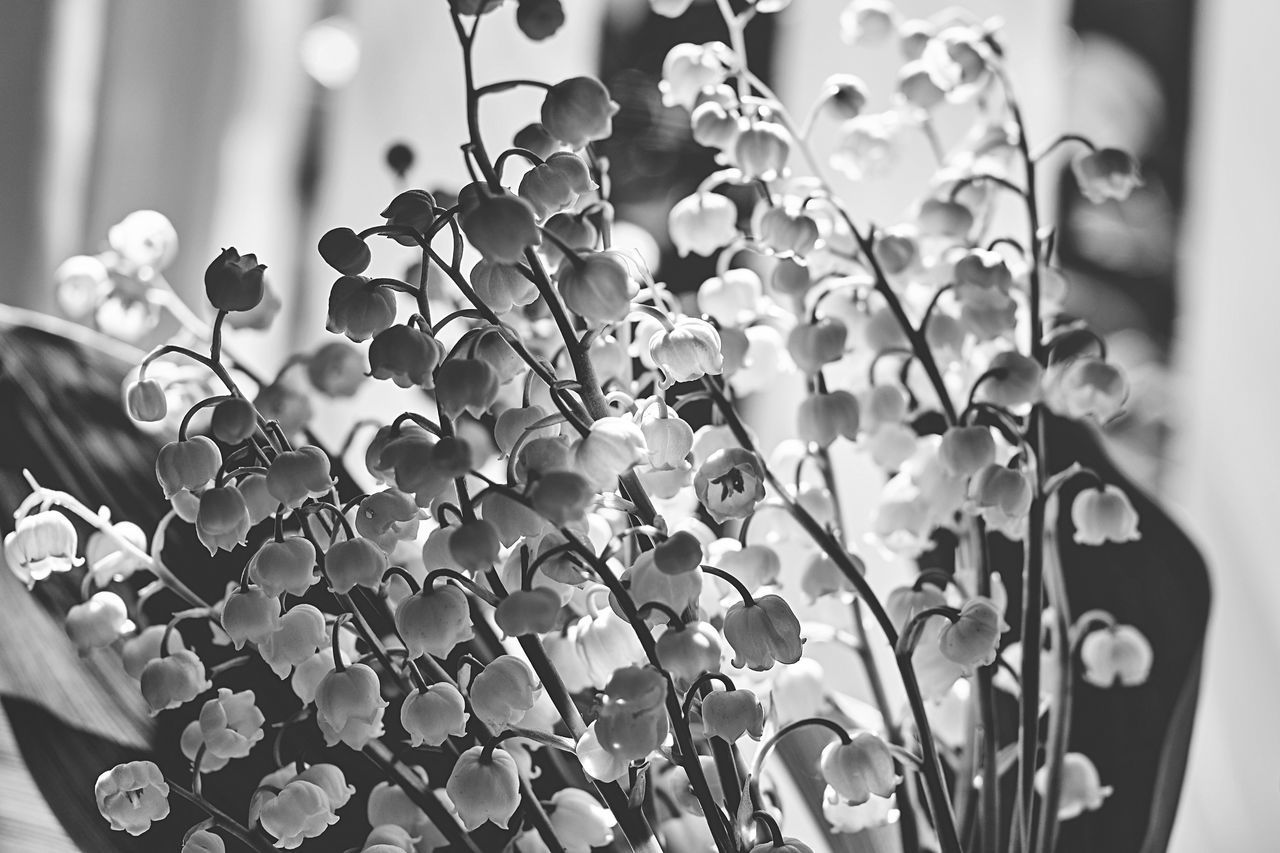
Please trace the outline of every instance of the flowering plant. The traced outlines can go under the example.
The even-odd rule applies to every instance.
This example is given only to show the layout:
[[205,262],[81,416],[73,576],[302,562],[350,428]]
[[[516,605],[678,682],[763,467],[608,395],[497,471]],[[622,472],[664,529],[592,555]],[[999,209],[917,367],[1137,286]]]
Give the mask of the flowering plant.
[[[175,794],[209,815],[186,835],[184,851],[224,850],[223,833],[252,849],[295,848],[332,830],[357,794],[370,828],[361,850],[584,851],[616,842],[637,851],[807,851],[820,840],[791,838],[770,771],[777,743],[802,727],[832,734],[814,769],[826,784],[821,810],[834,833],[895,826],[904,849],[1052,851],[1059,822],[1102,806],[1110,790],[1086,755],[1066,751],[1074,684],[1121,690],[1147,678],[1153,649],[1139,631],[1098,610],[1073,621],[1051,535],[1061,488],[1076,481],[1069,511],[1079,544],[1134,541],[1141,523],[1125,490],[1078,465],[1051,476],[1045,466],[1047,416],[1110,420],[1124,404],[1127,383],[1094,333],[1059,316],[1065,281],[1037,203],[1037,163],[1060,143],[1082,145],[1074,170],[1089,200],[1121,199],[1141,182],[1131,156],[1065,135],[1033,155],[995,24],[957,13],[904,22],[884,0],[854,0],[841,17],[850,40],[898,39],[905,54],[891,111],[868,113],[868,87],[850,74],[831,78],[803,122],[747,67],[743,31],[755,17],[783,11],[788,0],[719,1],[729,41],[675,46],[666,59],[660,91],[723,165],[670,211],[670,238],[680,252],[717,256],[717,274],[698,286],[694,311],[615,239],[607,160],[597,152],[618,107],[594,77],[477,83],[471,48],[497,0],[451,0],[446,10],[462,50],[469,135],[462,150],[473,179],[451,203],[420,189],[397,194],[373,227],[328,230],[317,249],[334,271],[326,328],[346,337],[301,357],[311,388],[259,378],[223,346],[224,327],[266,326],[278,307],[258,256],[225,249],[205,272],[212,327],[174,302],[160,274],[177,249],[172,229],[158,214],[136,214],[112,230],[110,252],[70,259],[58,273],[63,304],[110,319],[112,300],[143,306],[128,330],[149,328],[147,306],[169,305],[204,344],[169,343],[149,353],[124,392],[131,417],[170,433],[155,472],[171,511],[151,535],[35,482],[4,545],[9,566],[29,585],[85,564],[84,600],[66,616],[67,632],[82,651],[117,648],[152,712],[183,714],[189,781],[139,761],[105,771],[94,793],[110,826],[138,835],[167,816]],[[830,165],[858,178],[884,167],[898,133],[932,130],[931,114],[959,101],[979,104],[972,134],[947,149],[910,222],[883,230],[859,224],[807,142],[818,123],[838,122],[841,142]],[[335,479],[341,461],[309,433],[310,395],[349,398],[368,377],[426,393],[368,440],[363,488]],[[868,543],[845,531],[832,448],[848,441],[885,471]],[[219,601],[201,596],[162,559],[167,534],[189,524],[205,549],[239,560]],[[849,645],[864,668],[874,707],[854,718],[804,653],[815,631]],[[743,417],[741,403],[782,381],[805,386],[792,440],[767,455]],[[912,559],[929,550],[939,529],[959,539],[954,571],[921,570],[912,584],[878,592],[858,551],[870,546]],[[541,116],[495,157],[479,132],[481,104],[523,85],[544,90]],[[262,749],[275,766],[243,803],[242,821],[205,797],[204,779]],[[782,578],[782,552],[804,555],[799,592],[849,603],[850,631],[801,621],[794,580]],[[994,537],[1021,542],[1019,643],[1010,642],[1005,588],[990,556]],[[268,721],[254,692],[218,685],[225,672],[252,667],[266,693],[288,678],[293,712]],[[532,39],[548,38],[564,21],[560,0],[519,0],[515,22]],[[418,255],[405,279],[367,276],[379,236]],[[165,623],[142,619],[141,602],[166,589],[186,602]],[[993,209],[1012,198],[1025,218],[1022,234],[990,234]],[[384,778],[368,791],[347,783],[353,754],[372,760]],[[205,651],[181,628],[203,622],[232,654]],[[997,693],[1017,706],[1011,738],[997,727]],[[76,529],[58,507],[96,528],[80,558]],[[655,13],[679,17],[690,0],[650,0]],[[710,421],[695,428],[682,414],[693,403],[709,404]],[[551,773],[564,789],[543,801],[533,783]],[[732,185],[752,193],[748,211],[719,191]],[[126,581],[142,571],[156,579],[136,595]],[[319,734],[291,753],[287,731]],[[890,701],[889,678],[907,698],[905,712]]]

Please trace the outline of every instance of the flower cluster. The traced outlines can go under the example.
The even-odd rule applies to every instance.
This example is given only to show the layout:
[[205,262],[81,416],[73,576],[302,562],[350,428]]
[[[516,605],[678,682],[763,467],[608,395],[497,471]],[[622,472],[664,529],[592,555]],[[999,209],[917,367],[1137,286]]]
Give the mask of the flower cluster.
[[[1049,589],[1042,533],[1063,494],[1079,545],[1135,541],[1141,523],[1125,491],[1088,470],[1046,471],[1042,421],[1050,417],[1113,419],[1127,388],[1099,338],[1058,318],[1064,282],[1035,204],[1036,170],[994,25],[953,11],[929,20],[902,20],[887,0],[854,0],[840,17],[845,37],[860,44],[895,41],[905,56],[888,110],[872,114],[869,87],[848,73],[828,79],[804,124],[746,66],[744,30],[754,17],[786,11],[786,0],[754,0],[740,13],[720,0],[729,41],[675,46],[665,60],[660,91],[722,167],[670,210],[669,237],[681,254],[716,255],[717,274],[691,288],[668,287],[634,254],[614,245],[607,162],[593,147],[611,134],[617,105],[596,78],[473,84],[472,44],[497,0],[452,0],[448,12],[463,49],[471,134],[481,103],[521,85],[542,90],[541,112],[495,157],[475,134],[463,145],[474,178],[451,201],[414,188],[398,194],[369,228],[334,227],[319,238],[318,253],[333,270],[326,327],[335,340],[295,360],[308,381],[260,380],[223,345],[224,331],[271,322],[271,292],[257,256],[223,249],[204,275],[213,324],[188,323],[207,350],[169,344],[149,353],[124,392],[130,416],[169,435],[156,461],[157,496],[172,508],[156,539],[37,484],[4,543],[9,566],[29,585],[87,563],[84,600],[66,616],[67,633],[85,654],[117,650],[153,713],[185,714],[181,748],[194,769],[187,788],[144,761],[119,766],[99,778],[96,800],[112,827],[136,834],[167,815],[171,790],[210,811],[183,850],[222,850],[221,830],[255,849],[294,848],[338,822],[353,792],[334,756],[364,752],[388,777],[368,794],[366,852],[478,848],[467,834],[485,827],[523,851],[579,851],[652,834],[669,851],[809,850],[782,832],[763,767],[778,740],[801,726],[823,726],[836,737],[818,759],[831,831],[857,832],[894,823],[904,799],[923,803],[943,853],[963,849],[945,780],[993,798],[1002,768],[977,749],[972,723],[994,712],[974,676],[1041,657],[1010,638],[1002,573],[989,562],[988,536],[1021,540],[1028,555],[1022,584]],[[70,259],[57,273],[63,306],[104,320],[135,290],[149,318],[177,241],[163,216],[142,211],[111,230],[107,253]],[[973,133],[939,152],[940,167],[908,219],[883,230],[861,225],[827,178],[829,168],[861,181],[891,167],[903,134],[932,131],[931,115],[959,102],[978,105]],[[891,645],[909,707],[880,702],[873,721],[851,719],[807,651],[801,601],[852,604],[852,632],[836,631],[880,683],[871,644]],[[1096,612],[1056,631],[1056,666],[1097,688],[1124,689],[1147,679],[1153,652],[1138,629]],[[312,397],[348,398],[369,381],[399,386],[409,408],[367,435],[358,489],[339,485],[339,458],[308,432]],[[1019,808],[1065,819],[1102,807],[1108,792],[1088,759],[1051,740],[1043,766],[1019,768]],[[169,523],[191,525],[208,553],[230,552],[243,567],[219,602],[200,599],[158,558]],[[847,535],[831,454],[846,444],[883,470],[867,542]],[[881,594],[867,577],[864,548],[913,559],[943,528],[961,539],[956,565]],[[200,781],[271,743],[278,766],[250,796],[247,826],[208,805]],[[791,439],[766,453],[740,414],[740,401],[786,384],[803,389]],[[1130,156],[1086,143],[1074,166],[1085,196],[1102,204],[1141,185]],[[222,671],[257,658],[294,693],[300,710],[287,720],[267,720],[254,694],[218,685]],[[167,623],[148,624],[120,593],[134,572],[149,572],[189,604]],[[1026,665],[1010,690],[1060,724],[1071,684]],[[516,23],[531,38],[546,38],[564,22],[560,0],[519,0]],[[574,761],[596,785],[538,800],[532,780]],[[210,667],[179,626],[202,620],[235,652],[230,661]],[[326,761],[281,756],[282,729],[310,726],[326,745]],[[988,234],[994,208],[1013,202],[1026,214],[1025,235]],[[403,278],[369,276],[374,254],[410,253]],[[830,130],[839,140],[829,164],[814,157],[809,138]],[[1020,637],[1042,637],[1040,603],[1021,614]],[[58,506],[96,528],[80,558],[76,528]],[[651,0],[657,14],[679,17],[689,0]],[[752,200],[744,210],[723,188],[746,187]],[[693,402],[710,402],[710,419],[686,418]],[[749,770],[735,757],[754,740]],[[784,574],[783,554],[803,560]]]

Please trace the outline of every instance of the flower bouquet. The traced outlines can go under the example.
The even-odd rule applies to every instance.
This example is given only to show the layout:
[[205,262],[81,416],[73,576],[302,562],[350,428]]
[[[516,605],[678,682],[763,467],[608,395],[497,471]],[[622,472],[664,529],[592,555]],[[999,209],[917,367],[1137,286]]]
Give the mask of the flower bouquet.
[[[802,120],[746,64],[744,30],[789,0],[718,1],[727,41],[675,46],[664,61],[661,95],[722,166],[670,210],[670,239],[681,253],[716,257],[716,273],[687,298],[655,277],[647,256],[618,242],[604,141],[618,107],[598,79],[483,81],[471,52],[483,29],[508,25],[498,0],[440,0],[440,22],[455,29],[463,63],[468,134],[461,147],[472,181],[450,197],[410,188],[393,197],[374,225],[329,229],[317,249],[334,273],[326,323],[335,340],[289,361],[307,380],[267,379],[233,354],[233,329],[267,326],[279,307],[256,255],[225,248],[204,275],[211,324],[178,301],[162,277],[177,240],[162,215],[138,212],[112,230],[107,251],[69,260],[57,274],[63,305],[138,330],[167,306],[185,330],[144,357],[123,395],[132,419],[171,438],[156,458],[157,492],[172,508],[151,532],[35,482],[4,542],[9,565],[29,585],[83,566],[82,600],[66,616],[66,630],[83,653],[119,654],[152,713],[180,719],[174,757],[104,768],[93,795],[111,828],[141,835],[182,799],[204,814],[185,834],[183,851],[295,849],[579,853],[608,846],[648,853],[830,850],[851,833],[882,850],[1054,851],[1063,823],[1105,806],[1113,788],[1088,755],[1068,749],[1077,689],[1126,690],[1147,680],[1156,654],[1143,632],[1105,610],[1072,611],[1059,531],[1084,548],[1137,541],[1145,523],[1113,468],[1047,462],[1064,419],[1108,421],[1120,412],[1128,387],[1100,337],[1060,314],[1066,283],[1037,200],[1037,166],[1058,146],[1076,146],[1075,177],[1090,200],[1122,199],[1141,181],[1132,156],[1068,135],[1033,149],[1004,61],[998,24],[957,12],[905,22],[882,0],[855,0],[841,15],[851,41],[896,40],[905,56],[889,111],[870,113],[872,94],[855,75],[832,76]],[[894,135],[914,131],[934,141],[939,167],[908,222],[878,229],[831,189],[828,167],[859,177],[883,167]],[[358,423],[342,448],[325,448],[309,429],[314,395],[346,401],[371,379],[400,386],[405,411],[387,422]],[[481,137],[481,110],[517,86],[543,90],[541,113],[506,146]],[[846,530],[838,453],[868,457],[884,476],[855,484],[877,496],[867,538]],[[787,382],[804,390],[787,441],[767,451],[743,412]],[[862,668],[865,695],[845,696],[806,654],[806,640],[843,645]],[[531,39],[550,38],[565,20],[560,0],[518,0],[514,23]],[[862,558],[872,548],[917,566],[910,582],[884,589]],[[958,103],[973,111],[972,132],[950,146],[937,137],[930,117]],[[212,557],[197,579],[165,555],[172,540],[194,536]],[[402,278],[367,276],[375,252],[410,255]],[[829,163],[815,157],[808,138],[833,127],[841,140]],[[809,620],[803,601],[839,601],[844,620]],[[997,207],[1019,213],[1017,233],[994,232]],[[678,17],[691,0],[650,0],[656,14]],[[403,177],[413,151],[397,145],[387,163]],[[73,517],[94,528],[81,557]],[[821,751],[786,748],[807,734]],[[344,470],[353,452],[366,470]]]

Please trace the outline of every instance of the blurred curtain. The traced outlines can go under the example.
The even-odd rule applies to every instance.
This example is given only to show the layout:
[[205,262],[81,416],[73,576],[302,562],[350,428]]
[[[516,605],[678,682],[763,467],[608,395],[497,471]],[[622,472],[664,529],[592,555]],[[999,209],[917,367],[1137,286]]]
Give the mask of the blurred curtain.
[[1272,353],[1280,297],[1268,268],[1269,249],[1280,229],[1274,156],[1280,144],[1280,121],[1270,107],[1269,82],[1275,75],[1271,34],[1280,26],[1280,5],[1249,0],[1216,0],[1205,4],[1199,21],[1191,179],[1183,241],[1178,367],[1181,378],[1174,500],[1190,530],[1202,540],[1214,573],[1215,597],[1200,708],[1179,821],[1175,829],[1173,852],[1273,849],[1280,834],[1280,739],[1275,730],[1276,709],[1280,706],[1280,622],[1274,609],[1280,598],[1280,574],[1275,569],[1276,478],[1280,473],[1280,445],[1274,437],[1280,402]]

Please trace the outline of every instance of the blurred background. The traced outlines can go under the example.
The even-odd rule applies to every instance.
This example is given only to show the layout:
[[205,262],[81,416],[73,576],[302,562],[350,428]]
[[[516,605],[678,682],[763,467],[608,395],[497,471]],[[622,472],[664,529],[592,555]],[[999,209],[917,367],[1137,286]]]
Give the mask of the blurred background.
[[[1107,429],[1111,447],[1131,476],[1160,499],[1202,545],[1214,575],[1215,602],[1197,730],[1173,849],[1271,850],[1280,832],[1280,739],[1273,722],[1279,704],[1280,582],[1270,547],[1280,450],[1271,425],[1280,414],[1280,385],[1269,368],[1280,301],[1268,259],[1280,226],[1274,153],[1280,146],[1270,51],[1280,24],[1280,4],[1238,0],[975,0],[966,5],[982,17],[999,15],[1036,148],[1068,129],[1137,154],[1147,184],[1125,203],[1091,207],[1076,195],[1068,167],[1046,181],[1073,292],[1067,309],[1103,332],[1135,386],[1130,414]],[[174,222],[183,246],[167,277],[196,306],[205,265],[225,245],[258,254],[286,308],[269,332],[237,332],[236,346],[269,373],[292,352],[321,340],[330,274],[313,251],[317,237],[332,226],[371,224],[401,185],[383,162],[388,145],[407,142],[416,154],[410,185],[454,191],[467,178],[457,146],[464,133],[458,50],[440,0],[6,0],[0,6],[0,303],[55,314],[51,273],[66,256],[98,250],[108,227],[136,208],[158,209]],[[569,22],[553,40],[538,44],[522,38],[503,9],[481,28],[476,60],[483,80],[532,74],[549,81],[585,71],[600,74],[622,106],[609,144],[619,216],[657,237],[661,279],[690,292],[711,272],[706,262],[678,260],[665,241],[665,212],[714,166],[708,153],[689,140],[686,116],[663,108],[656,87],[663,57],[672,43],[724,38],[713,3],[699,3],[678,23],[653,16],[646,0],[564,0]],[[895,48],[851,48],[838,37],[839,0],[796,0],[783,14],[763,17],[749,30],[752,65],[802,112],[829,73],[850,71],[865,78],[886,109],[898,60]],[[888,225],[904,217],[932,169],[924,137],[905,142],[900,165],[882,179],[841,187],[860,216]],[[1,750],[0,852],[19,827],[52,846],[57,829],[40,824],[38,799],[21,786],[22,766],[10,743]],[[486,111],[485,136],[502,141],[537,116],[538,94],[517,90]],[[905,17],[926,17],[949,5],[940,0],[900,0]],[[834,142],[818,136],[819,155]]]

